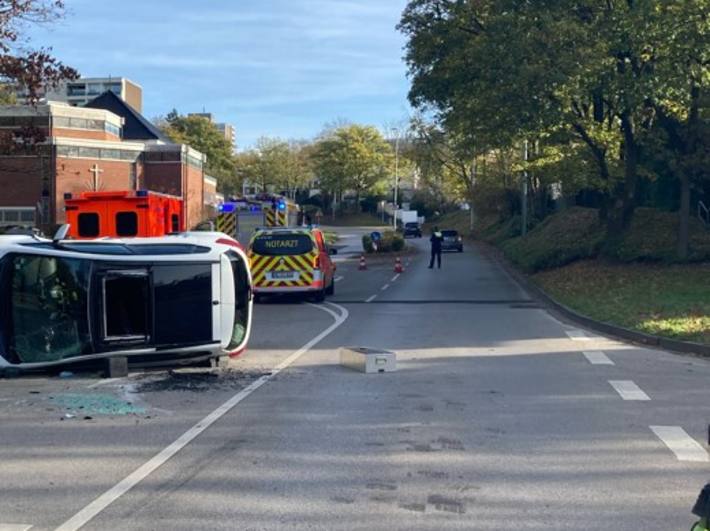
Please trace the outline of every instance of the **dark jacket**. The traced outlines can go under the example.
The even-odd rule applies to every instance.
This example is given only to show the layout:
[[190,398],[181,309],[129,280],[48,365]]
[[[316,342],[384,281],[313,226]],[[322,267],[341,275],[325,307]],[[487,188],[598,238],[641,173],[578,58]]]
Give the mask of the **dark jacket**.
[[436,232],[432,234],[430,239],[431,247],[431,252],[441,252],[441,248],[443,239],[443,236],[441,232]]

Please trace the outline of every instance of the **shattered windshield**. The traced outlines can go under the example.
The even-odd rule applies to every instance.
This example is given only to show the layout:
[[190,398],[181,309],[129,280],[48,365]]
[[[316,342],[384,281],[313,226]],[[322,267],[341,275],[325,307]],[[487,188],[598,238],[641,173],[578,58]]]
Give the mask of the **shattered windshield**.
[[17,255],[12,258],[11,273],[11,314],[12,340],[11,349],[21,362],[28,363],[53,361],[80,355],[88,349],[90,342],[87,303],[90,273],[90,263],[84,260],[35,255]]

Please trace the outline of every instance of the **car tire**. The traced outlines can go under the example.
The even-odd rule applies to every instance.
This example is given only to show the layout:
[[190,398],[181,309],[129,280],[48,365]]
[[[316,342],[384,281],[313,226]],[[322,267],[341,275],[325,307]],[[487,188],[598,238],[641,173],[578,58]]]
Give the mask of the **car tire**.
[[463,248],[462,246],[458,248],[458,252],[461,253],[463,252]]
[[331,296],[335,294],[335,281],[334,277],[331,281],[331,282],[327,289],[326,287],[325,294],[326,295]]

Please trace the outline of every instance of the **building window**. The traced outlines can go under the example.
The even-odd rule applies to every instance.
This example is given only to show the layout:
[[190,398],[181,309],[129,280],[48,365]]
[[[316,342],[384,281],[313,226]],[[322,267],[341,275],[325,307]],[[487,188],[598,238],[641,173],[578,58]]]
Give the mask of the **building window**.
[[65,146],[61,145],[56,147],[57,157],[78,158],[104,159],[136,162],[140,155],[140,151],[132,151],[116,149],[102,149],[77,146]]
[[189,155],[186,156],[186,161],[189,165],[194,167],[198,169],[202,169],[203,165],[202,159]]
[[84,96],[86,92],[86,84],[78,84],[74,85],[70,84],[67,89],[68,96]]
[[112,124],[109,122],[104,122],[104,129],[106,133],[112,134],[115,136],[120,137],[121,135],[121,128]]
[[132,237],[137,235],[138,231],[138,220],[136,212],[118,212],[116,215],[116,228],[118,236],[127,237]]
[[99,234],[99,215],[96,213],[81,213],[78,217],[78,225],[79,235],[82,237],[97,237]]
[[179,232],[180,230],[179,216],[176,214],[172,214],[171,217],[171,231],[174,233]]

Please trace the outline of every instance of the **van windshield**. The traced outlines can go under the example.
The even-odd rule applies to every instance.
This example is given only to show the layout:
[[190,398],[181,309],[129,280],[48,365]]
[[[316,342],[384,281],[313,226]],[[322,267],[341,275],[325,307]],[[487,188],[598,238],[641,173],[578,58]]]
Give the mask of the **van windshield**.
[[252,251],[257,254],[267,256],[297,255],[310,253],[313,249],[313,241],[307,234],[299,233],[283,234],[264,234],[257,237],[254,241],[252,247]]

